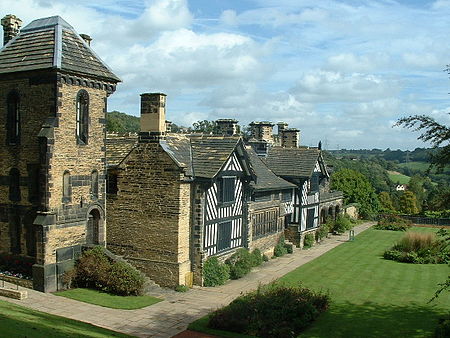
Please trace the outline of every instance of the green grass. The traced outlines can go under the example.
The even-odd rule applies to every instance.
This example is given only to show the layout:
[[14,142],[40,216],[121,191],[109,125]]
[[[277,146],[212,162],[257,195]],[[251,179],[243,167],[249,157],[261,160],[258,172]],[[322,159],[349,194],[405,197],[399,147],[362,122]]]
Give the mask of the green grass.
[[48,314],[38,311],[33,310],[4,301],[0,301],[0,336],[5,337],[53,337],[51,338],[63,337],[131,337],[130,336],[98,327],[90,324],[73,320],[58,316]]
[[[432,303],[427,304],[440,283],[446,279],[449,273],[449,267],[445,265],[430,264],[426,265],[400,263],[383,259],[381,254],[405,233],[399,232],[369,229],[356,237],[355,242],[347,242],[285,275],[281,280],[289,284],[297,285],[300,281],[304,286],[318,290],[328,291],[332,300],[331,308],[319,318],[301,337],[430,337],[436,325],[438,317],[450,311],[450,293],[445,293]],[[192,324],[191,329],[202,330],[200,321]],[[436,231],[436,229],[422,228],[413,228],[412,231]]]
[[103,292],[90,289],[78,288],[54,293],[55,295],[73,299],[79,301],[111,308],[132,310],[130,309],[138,309],[152,305],[161,301],[161,299],[149,296],[121,296],[113,295]]
[[402,163],[398,164],[399,167],[404,168],[409,168],[415,170],[420,170],[424,172],[428,169],[430,164],[427,162],[422,162],[410,161],[412,162]]
[[402,174],[398,174],[388,173],[389,177],[392,182],[402,184],[408,184],[410,180],[410,177]]

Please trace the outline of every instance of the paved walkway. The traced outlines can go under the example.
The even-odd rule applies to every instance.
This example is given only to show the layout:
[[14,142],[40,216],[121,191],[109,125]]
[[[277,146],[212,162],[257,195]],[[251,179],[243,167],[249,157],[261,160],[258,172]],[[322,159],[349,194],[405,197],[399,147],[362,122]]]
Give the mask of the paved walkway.
[[[43,293],[28,289],[28,298],[20,301],[2,297],[0,299],[13,303],[48,313],[86,322],[102,327],[139,337],[171,337],[185,330],[189,323],[230,302],[242,293],[256,289],[259,283],[268,283],[280,277],[298,267],[320,256],[326,252],[348,240],[348,233],[340,236],[333,236],[308,250],[295,250],[293,254],[272,260],[253,270],[243,278],[229,282],[225,285],[212,288],[196,287],[185,293],[180,293],[165,289],[161,289],[151,295],[163,297],[164,301],[148,307],[136,310],[124,310],[112,309],[80,302],[66,298]],[[356,234],[360,233],[374,224],[374,222],[362,224],[354,228]]]

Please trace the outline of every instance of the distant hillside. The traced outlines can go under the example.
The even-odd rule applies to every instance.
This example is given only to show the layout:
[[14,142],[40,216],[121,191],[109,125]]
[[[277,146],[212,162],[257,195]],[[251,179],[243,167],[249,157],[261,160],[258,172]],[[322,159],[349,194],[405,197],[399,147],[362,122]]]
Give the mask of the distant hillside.
[[139,117],[129,115],[116,111],[107,112],[106,116],[107,122],[106,127],[108,133],[115,132],[122,134],[123,133],[129,133],[127,132],[138,133],[140,130],[140,121]]
[[401,163],[413,161],[420,162],[428,162],[430,153],[434,153],[436,150],[433,148],[417,148],[412,151],[392,150],[388,148],[387,150],[375,149],[370,150],[368,149],[350,150],[346,149],[336,150],[331,150],[330,153],[334,156],[338,158],[363,159],[377,158],[381,158],[387,161],[397,161]]

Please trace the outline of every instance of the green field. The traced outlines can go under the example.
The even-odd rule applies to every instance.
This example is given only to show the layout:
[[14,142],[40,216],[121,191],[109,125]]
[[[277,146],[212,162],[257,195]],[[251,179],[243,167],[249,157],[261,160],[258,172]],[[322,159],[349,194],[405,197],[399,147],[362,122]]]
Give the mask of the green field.
[[410,177],[402,174],[396,174],[389,172],[388,171],[389,178],[390,178],[392,182],[402,184],[408,184],[410,180]]
[[[443,282],[449,274],[449,267],[445,265],[431,264],[425,265],[400,263],[383,259],[382,255],[385,249],[390,248],[404,233],[369,229],[356,237],[355,242],[347,242],[280,278],[285,282],[294,285],[301,282],[308,287],[329,292],[332,300],[331,308],[300,337],[430,337],[436,325],[438,317],[450,311],[450,293],[446,293],[430,304],[426,304],[438,287],[438,283]],[[431,231],[426,228],[412,228],[418,231]],[[199,329],[201,323],[191,328]]]
[[102,306],[111,308],[122,309],[138,309],[152,305],[161,301],[161,299],[149,296],[118,296],[95,290],[82,288],[77,288],[53,293],[58,296],[61,296],[79,301]]
[[427,162],[417,162],[411,161],[413,162],[402,163],[398,164],[399,167],[404,168],[408,168],[416,170],[420,170],[424,172],[427,170],[430,164]]
[[129,336],[105,329],[82,322],[77,321],[58,316],[48,314],[30,309],[3,301],[0,301],[0,337],[37,337],[35,338],[49,337],[55,338],[62,337],[129,337]]

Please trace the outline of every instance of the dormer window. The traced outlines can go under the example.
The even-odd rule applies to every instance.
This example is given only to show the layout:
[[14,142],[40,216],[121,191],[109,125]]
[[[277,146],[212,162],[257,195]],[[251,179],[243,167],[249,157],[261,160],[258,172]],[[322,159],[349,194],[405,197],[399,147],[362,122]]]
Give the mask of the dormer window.
[[88,143],[88,139],[89,107],[89,96],[86,90],[80,90],[77,95],[76,102],[76,132],[77,144],[81,144],[83,145]]
[[20,144],[20,101],[19,95],[16,90],[9,93],[7,100],[7,127],[6,125],[7,133],[7,145],[16,145]]

